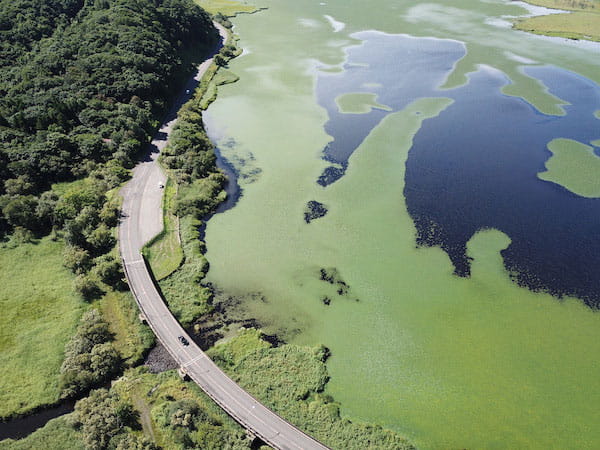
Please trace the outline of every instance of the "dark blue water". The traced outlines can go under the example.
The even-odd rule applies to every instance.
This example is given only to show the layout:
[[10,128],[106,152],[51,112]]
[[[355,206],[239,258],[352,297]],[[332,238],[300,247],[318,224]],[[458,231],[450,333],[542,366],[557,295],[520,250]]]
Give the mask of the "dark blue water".
[[20,439],[25,437],[40,428],[46,425],[47,422],[53,419],[72,412],[74,410],[75,400],[66,400],[56,406],[47,408],[24,417],[15,418],[6,422],[0,422],[0,441],[7,439]]
[[[544,83],[553,94],[571,103],[562,117],[541,114],[525,101],[501,94],[501,88],[510,81],[501,73],[487,67],[469,75],[469,84],[459,88],[445,91],[436,90],[457,59],[462,55],[461,45],[451,41],[426,40],[362,32],[359,38],[368,39],[364,46],[348,51],[349,63],[368,63],[369,67],[357,67],[340,74],[327,74],[319,78],[318,92],[321,104],[327,107],[331,117],[325,129],[335,139],[325,150],[325,159],[337,163],[337,177],[342,176],[349,156],[387,112],[378,110],[366,115],[340,114],[332,101],[343,92],[372,92],[380,94],[378,101],[398,110],[418,97],[451,97],[455,102],[435,118],[426,120],[415,137],[406,165],[404,194],[407,207],[417,229],[417,244],[425,246],[439,246],[448,253],[458,276],[470,276],[470,262],[466,254],[466,244],[476,231],[488,228],[502,230],[513,242],[502,254],[505,266],[518,283],[533,290],[549,292],[558,297],[569,295],[578,296],[594,309],[600,306],[600,200],[580,197],[557,185],[537,178],[551,154],[545,146],[555,138],[570,138],[585,143],[600,138],[600,121],[594,117],[594,111],[600,110],[600,87],[579,75],[553,67],[528,68],[526,72]],[[373,81],[382,85],[378,90],[363,87],[365,82]],[[322,176],[320,183],[326,185],[336,180]]]

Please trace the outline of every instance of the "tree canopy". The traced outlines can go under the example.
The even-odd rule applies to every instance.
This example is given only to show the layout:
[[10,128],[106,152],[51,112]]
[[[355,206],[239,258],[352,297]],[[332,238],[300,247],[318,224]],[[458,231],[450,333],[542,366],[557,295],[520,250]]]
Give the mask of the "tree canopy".
[[130,167],[136,154],[149,139],[173,92],[175,75],[183,70],[183,55],[193,47],[210,48],[219,37],[207,14],[189,0],[0,0],[0,180],[1,208],[5,220],[0,220],[0,229],[9,230],[13,227],[35,228],[30,219],[37,200],[26,196],[37,196],[55,182],[69,180],[87,175],[97,166],[114,160],[120,167]]

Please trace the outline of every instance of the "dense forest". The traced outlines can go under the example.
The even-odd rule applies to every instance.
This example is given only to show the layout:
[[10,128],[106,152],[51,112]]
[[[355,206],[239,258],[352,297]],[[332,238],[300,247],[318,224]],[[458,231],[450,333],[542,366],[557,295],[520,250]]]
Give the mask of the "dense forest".
[[[132,166],[135,156],[147,141],[166,109],[169,97],[173,93],[178,75],[191,68],[183,65],[192,51],[200,53],[214,45],[219,36],[206,13],[190,1],[182,0],[1,0],[0,5],[0,208],[0,235],[14,232],[37,235],[49,232],[52,228],[69,230],[74,243],[91,252],[102,246],[85,241],[86,227],[89,235],[102,222],[101,213],[104,192],[120,183],[126,175],[124,169]],[[59,198],[49,189],[53,183],[90,176],[94,182],[83,192],[70,198]],[[90,218],[77,218],[87,206]]]

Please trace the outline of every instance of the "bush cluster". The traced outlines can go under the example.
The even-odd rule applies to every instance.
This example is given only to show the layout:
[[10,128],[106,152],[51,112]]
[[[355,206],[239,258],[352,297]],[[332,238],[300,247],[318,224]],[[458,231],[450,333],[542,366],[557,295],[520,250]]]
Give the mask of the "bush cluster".
[[121,357],[112,343],[113,337],[109,330],[108,325],[102,318],[100,312],[94,308],[84,313],[75,334],[65,346],[65,358],[61,367],[60,381],[62,398],[70,398],[82,393],[91,387],[96,386],[109,379],[119,371],[121,366]]
[[249,449],[248,441],[241,439],[237,433],[233,433],[220,419],[203,408],[193,399],[183,399],[163,403],[152,410],[154,422],[167,434],[169,441],[184,448],[221,449]]
[[74,413],[69,418],[71,425],[81,431],[84,444],[87,450],[103,450],[107,449],[124,450],[154,450],[158,448],[146,438],[139,438],[137,434],[128,433],[128,431],[140,429],[139,420],[139,414],[130,404],[123,402],[114,394],[105,389],[100,389],[91,392],[88,397],[77,402]]
[[188,325],[202,314],[209,311],[212,298],[211,289],[200,285],[210,267],[204,255],[205,247],[199,231],[203,224],[202,220],[209,216],[226,197],[224,187],[227,181],[226,177],[217,167],[214,146],[206,134],[202,118],[202,96],[195,96],[180,109],[177,122],[169,139],[169,143],[161,154],[161,160],[168,169],[178,185],[178,192],[174,204],[174,212],[180,219],[181,242],[185,260],[178,270],[160,282],[160,286],[174,314],[184,325]]
[[217,167],[214,146],[206,134],[202,118],[201,99],[194,98],[183,106],[178,115],[178,120],[170,137],[168,145],[161,155],[162,161],[171,171],[180,187],[178,196],[176,200],[175,213],[180,216],[191,215],[197,218],[201,218],[214,210],[218,204],[224,200],[225,196],[223,189],[226,182],[226,177]]
[[209,269],[209,264],[203,253],[205,249],[204,243],[200,238],[199,228],[203,225],[200,220],[192,216],[185,216],[180,220],[181,234],[181,242],[184,253],[184,262],[174,273],[159,282],[161,289],[167,300],[170,309],[177,318],[184,326],[188,326],[197,318],[210,311],[213,294],[210,288],[200,285]]
[[64,265],[77,275],[74,285],[76,291],[87,301],[101,295],[103,283],[118,288],[124,288],[123,275],[120,262],[106,254],[111,251],[116,243],[114,228],[118,223],[120,211],[120,204],[117,198],[107,196],[108,192],[118,186],[129,177],[129,172],[118,164],[115,160],[102,164],[94,164],[87,178],[74,184],[61,194],[49,189],[38,196],[29,193],[32,185],[27,174],[5,181],[6,193],[0,196],[0,208],[6,221],[13,229],[13,238],[23,242],[52,231],[56,235],[62,236],[67,244],[64,254]]

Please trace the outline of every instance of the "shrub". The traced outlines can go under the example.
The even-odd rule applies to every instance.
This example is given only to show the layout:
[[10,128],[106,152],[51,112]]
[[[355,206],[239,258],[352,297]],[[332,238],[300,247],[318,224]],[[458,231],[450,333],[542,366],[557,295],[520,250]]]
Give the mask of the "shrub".
[[74,290],[82,296],[84,300],[89,301],[93,300],[101,296],[103,292],[95,276],[91,274],[79,274],[75,279],[73,284]]
[[75,396],[113,376],[121,368],[121,358],[111,341],[112,337],[107,324],[102,318],[98,310],[92,309],[84,314],[75,334],[67,344],[65,348],[65,359],[61,367],[61,398],[67,398]]
[[112,287],[119,289],[123,289],[127,286],[124,281],[124,273],[120,262],[110,255],[104,255],[95,259],[95,263],[94,272],[102,282]]
[[92,260],[90,256],[88,251],[76,246],[68,245],[65,248],[63,255],[63,262],[64,266],[70,269],[74,273],[78,274],[82,274],[87,273],[90,269],[92,265]]

